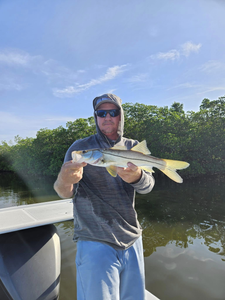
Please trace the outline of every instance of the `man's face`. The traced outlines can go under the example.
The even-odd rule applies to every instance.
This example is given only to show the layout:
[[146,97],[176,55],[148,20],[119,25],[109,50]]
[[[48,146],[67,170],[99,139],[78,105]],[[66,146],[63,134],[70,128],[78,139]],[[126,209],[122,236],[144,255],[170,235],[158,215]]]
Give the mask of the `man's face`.
[[[101,118],[97,116],[97,123],[101,132],[111,139],[114,140],[116,140],[118,136],[117,131],[120,119],[120,115],[116,117],[111,117],[108,112],[106,116],[107,117]],[[117,109],[119,108],[115,105],[111,103],[104,103],[100,105],[97,110],[106,110]]]

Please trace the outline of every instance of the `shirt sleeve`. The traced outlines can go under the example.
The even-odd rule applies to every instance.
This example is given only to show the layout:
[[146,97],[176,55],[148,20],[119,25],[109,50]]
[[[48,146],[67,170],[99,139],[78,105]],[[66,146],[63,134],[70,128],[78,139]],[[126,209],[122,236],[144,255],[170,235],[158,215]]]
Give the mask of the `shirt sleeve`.
[[142,170],[142,175],[140,179],[137,183],[133,184],[131,184],[137,193],[142,194],[146,194],[150,192],[153,188],[155,183],[155,180],[151,173],[147,172],[146,172]]

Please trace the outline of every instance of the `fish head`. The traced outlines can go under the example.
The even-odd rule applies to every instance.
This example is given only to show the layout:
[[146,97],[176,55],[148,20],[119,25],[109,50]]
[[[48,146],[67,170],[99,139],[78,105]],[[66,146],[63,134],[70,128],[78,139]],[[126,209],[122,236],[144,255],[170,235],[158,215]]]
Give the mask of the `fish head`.
[[80,163],[85,162],[89,164],[98,164],[101,160],[103,157],[103,155],[101,151],[97,150],[93,149],[95,150],[89,150],[73,151],[72,154],[72,158],[74,162],[76,162]]

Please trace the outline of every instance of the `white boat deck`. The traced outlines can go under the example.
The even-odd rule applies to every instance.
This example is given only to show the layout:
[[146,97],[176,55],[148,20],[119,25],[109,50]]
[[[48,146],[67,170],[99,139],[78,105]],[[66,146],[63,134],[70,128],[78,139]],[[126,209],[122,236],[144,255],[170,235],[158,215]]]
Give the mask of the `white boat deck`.
[[[0,234],[8,233],[11,232],[46,225],[66,221],[73,219],[73,206],[72,199],[66,199],[64,200],[59,200],[41,203],[35,204],[17,206],[6,208],[0,209]],[[145,293],[145,300],[160,300],[152,294],[146,290]]]
[[61,222],[71,220],[73,219],[73,204],[71,199],[67,199],[65,200],[59,200],[41,203],[35,204],[17,206],[6,208],[0,209],[0,234],[26,229],[39,226]]

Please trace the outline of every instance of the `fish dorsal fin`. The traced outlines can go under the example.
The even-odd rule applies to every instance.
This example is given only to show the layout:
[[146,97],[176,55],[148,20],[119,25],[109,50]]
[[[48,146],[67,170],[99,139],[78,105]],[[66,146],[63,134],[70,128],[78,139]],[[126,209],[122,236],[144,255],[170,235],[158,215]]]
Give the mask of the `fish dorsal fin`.
[[117,175],[117,167],[112,165],[108,167],[106,167],[106,168],[108,172],[111,176],[116,177]]
[[113,147],[109,149],[116,150],[127,150],[127,147],[125,146],[116,145]]
[[146,140],[143,140],[143,141],[139,143],[130,150],[133,151],[140,152],[146,155],[150,155],[151,153],[147,147],[147,145]]

